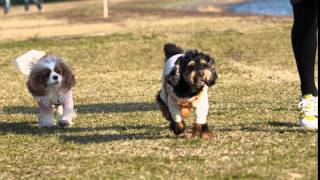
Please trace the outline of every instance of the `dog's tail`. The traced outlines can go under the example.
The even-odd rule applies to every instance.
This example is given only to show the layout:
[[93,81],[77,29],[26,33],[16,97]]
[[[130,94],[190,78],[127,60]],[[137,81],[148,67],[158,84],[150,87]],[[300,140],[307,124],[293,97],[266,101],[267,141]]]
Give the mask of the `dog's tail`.
[[19,57],[13,61],[13,62],[24,75],[29,76],[29,75],[31,71],[33,63],[34,64],[46,55],[46,53],[42,51],[32,50],[24,54]]
[[172,43],[167,43],[166,45],[165,43],[164,49],[166,60],[167,60],[173,56],[178,54],[182,54],[183,52],[182,48],[181,48],[176,45]]

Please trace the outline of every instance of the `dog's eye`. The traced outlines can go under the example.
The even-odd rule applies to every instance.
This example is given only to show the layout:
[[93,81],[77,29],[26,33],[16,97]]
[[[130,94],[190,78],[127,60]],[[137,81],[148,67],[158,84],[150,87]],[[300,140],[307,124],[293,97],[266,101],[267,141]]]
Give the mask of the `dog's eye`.
[[187,66],[189,67],[193,67],[197,64],[193,61],[190,61]]
[[60,67],[55,67],[54,70],[57,74],[61,74],[62,72],[62,71]]
[[202,65],[208,65],[206,61],[205,60],[201,60],[200,63]]
[[61,74],[62,72],[60,68],[55,68],[54,70],[57,74]]

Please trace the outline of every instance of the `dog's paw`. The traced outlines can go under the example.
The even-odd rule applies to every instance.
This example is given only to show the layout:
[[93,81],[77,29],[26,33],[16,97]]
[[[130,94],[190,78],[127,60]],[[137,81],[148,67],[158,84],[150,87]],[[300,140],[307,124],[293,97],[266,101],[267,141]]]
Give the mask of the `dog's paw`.
[[53,120],[47,121],[49,120],[40,120],[39,123],[39,127],[42,128],[52,128],[56,126],[56,125]]
[[202,124],[204,125],[198,124],[194,124],[192,135],[193,138],[200,137],[200,138],[205,140],[209,140],[213,138],[213,134],[211,133],[209,129],[208,124]]
[[180,122],[176,122],[172,121],[170,124],[170,128],[174,133],[175,135],[179,135],[183,133],[185,131],[186,127],[186,125],[184,121]]
[[212,140],[214,136],[213,135],[211,132],[203,132],[200,137],[202,138],[200,139],[208,140]]
[[73,123],[71,122],[73,121],[65,120],[61,120],[58,122],[58,126],[61,128],[66,128],[71,127]]

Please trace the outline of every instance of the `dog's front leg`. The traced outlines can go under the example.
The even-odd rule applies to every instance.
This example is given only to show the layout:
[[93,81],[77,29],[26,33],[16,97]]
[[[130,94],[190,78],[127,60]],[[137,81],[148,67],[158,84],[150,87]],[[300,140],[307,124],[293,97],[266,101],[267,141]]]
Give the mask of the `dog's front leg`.
[[63,128],[72,126],[73,122],[72,121],[75,114],[74,109],[74,104],[73,99],[72,92],[71,90],[66,93],[65,93],[64,97],[63,110],[63,114],[62,118],[58,123],[59,126]]
[[207,139],[206,140],[210,139],[211,135],[210,131],[208,126],[207,119],[209,108],[208,96],[206,92],[198,101],[195,106],[196,112],[196,117],[195,124],[194,124],[192,136],[195,137],[199,136],[203,139]]
[[173,99],[169,97],[168,100],[168,105],[170,113],[172,117],[172,119],[170,123],[170,127],[176,135],[180,135],[181,134],[185,131],[186,127],[186,126],[181,114],[181,109],[177,104],[177,103],[173,101]]
[[40,103],[39,108],[40,106],[39,123],[39,127],[42,128],[47,128],[54,127],[55,125],[53,117],[54,117],[53,108],[51,105],[47,106],[41,105]]

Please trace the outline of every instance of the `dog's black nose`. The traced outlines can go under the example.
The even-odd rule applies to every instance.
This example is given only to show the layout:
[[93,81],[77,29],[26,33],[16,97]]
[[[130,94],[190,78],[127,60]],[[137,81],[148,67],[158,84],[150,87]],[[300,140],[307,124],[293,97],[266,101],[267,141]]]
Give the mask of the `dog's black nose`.
[[205,73],[203,71],[198,74],[202,77],[204,77]]
[[54,80],[58,80],[58,76],[56,75],[52,77]]

